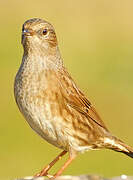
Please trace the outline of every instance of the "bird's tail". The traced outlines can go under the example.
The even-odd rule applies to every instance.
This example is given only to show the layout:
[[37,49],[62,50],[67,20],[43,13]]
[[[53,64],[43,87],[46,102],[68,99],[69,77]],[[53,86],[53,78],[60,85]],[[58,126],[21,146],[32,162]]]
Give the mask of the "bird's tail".
[[133,148],[125,144],[124,142],[117,138],[113,136],[112,137],[108,137],[104,139],[105,147],[109,149],[111,149],[118,152],[121,152],[127,155],[132,158],[133,158]]

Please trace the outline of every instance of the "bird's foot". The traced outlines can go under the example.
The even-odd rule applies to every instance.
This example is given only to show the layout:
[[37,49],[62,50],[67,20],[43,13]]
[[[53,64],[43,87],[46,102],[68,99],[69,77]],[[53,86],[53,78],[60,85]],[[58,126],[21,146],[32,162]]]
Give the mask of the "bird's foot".
[[42,173],[41,171],[39,174],[38,172],[35,176],[34,174],[34,177],[40,177],[45,176],[49,178],[50,179],[51,179],[55,176],[48,174],[48,172],[43,173],[45,172]]

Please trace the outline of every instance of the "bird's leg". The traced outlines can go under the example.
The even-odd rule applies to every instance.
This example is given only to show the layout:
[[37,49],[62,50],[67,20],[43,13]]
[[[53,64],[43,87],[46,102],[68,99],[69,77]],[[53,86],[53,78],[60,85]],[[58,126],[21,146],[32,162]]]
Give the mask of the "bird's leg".
[[44,168],[43,167],[42,171],[36,174],[35,177],[43,176],[47,176],[48,174],[48,172],[53,165],[59,160],[60,160],[62,156],[63,156],[68,152],[64,150],[65,151],[63,151],[50,163]]
[[54,180],[57,176],[60,176],[65,169],[66,167],[67,169],[67,166],[77,157],[75,156],[70,156],[69,158],[65,163],[59,170],[51,179],[50,177],[50,180]]

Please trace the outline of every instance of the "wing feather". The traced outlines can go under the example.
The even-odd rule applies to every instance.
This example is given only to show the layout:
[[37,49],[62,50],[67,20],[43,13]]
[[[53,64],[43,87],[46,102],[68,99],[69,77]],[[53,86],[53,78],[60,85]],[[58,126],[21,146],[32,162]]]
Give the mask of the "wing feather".
[[71,77],[66,70],[67,69],[63,69],[63,72],[60,72],[61,74],[57,76],[61,78],[59,80],[60,83],[61,91],[65,100],[67,104],[79,112],[83,114],[90,120],[91,120],[99,126],[100,126],[108,131],[108,130],[98,114],[95,109],[90,102],[85,96],[79,89],[76,85],[72,78]]

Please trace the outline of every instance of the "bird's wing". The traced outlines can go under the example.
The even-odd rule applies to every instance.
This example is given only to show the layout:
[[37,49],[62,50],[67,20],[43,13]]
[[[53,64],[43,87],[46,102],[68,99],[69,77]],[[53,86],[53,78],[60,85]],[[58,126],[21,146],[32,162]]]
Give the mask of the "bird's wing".
[[97,113],[95,109],[88,100],[85,96],[79,89],[76,85],[71,77],[65,69],[64,68],[62,73],[61,71],[59,77],[60,88],[61,88],[60,92],[61,92],[64,99],[67,104],[68,105],[73,108],[79,112],[83,114],[90,120],[91,120],[98,125],[102,127],[108,131],[108,130],[98,114]]

